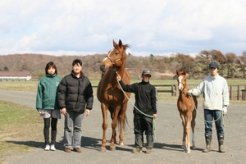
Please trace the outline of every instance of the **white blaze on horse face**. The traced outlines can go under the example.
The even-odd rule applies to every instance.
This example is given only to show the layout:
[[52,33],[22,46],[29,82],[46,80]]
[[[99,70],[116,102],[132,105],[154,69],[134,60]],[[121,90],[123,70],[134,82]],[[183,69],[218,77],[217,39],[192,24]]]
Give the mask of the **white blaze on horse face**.
[[110,55],[112,51],[109,51],[108,55],[106,55],[108,56],[104,58],[102,62],[102,65],[104,65],[106,69],[112,66],[113,64],[112,59],[111,61]]
[[105,58],[104,58],[102,62],[106,69],[113,66],[113,65],[120,66],[122,65],[122,56],[120,55],[118,50],[110,50],[108,53],[107,57]]
[[183,76],[179,76],[178,79],[178,86],[179,90],[182,90],[183,88],[182,82]]

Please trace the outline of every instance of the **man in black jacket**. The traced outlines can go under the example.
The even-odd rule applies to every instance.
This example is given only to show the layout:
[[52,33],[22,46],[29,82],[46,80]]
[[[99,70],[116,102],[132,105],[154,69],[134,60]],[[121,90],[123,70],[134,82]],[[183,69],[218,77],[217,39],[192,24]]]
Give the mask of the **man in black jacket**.
[[145,132],[147,141],[146,152],[147,154],[151,153],[151,151],[153,147],[154,138],[153,137],[154,133],[153,130],[153,118],[157,118],[156,97],[156,90],[154,86],[149,83],[149,80],[151,76],[150,70],[146,69],[144,69],[142,73],[142,81],[138,83],[136,83],[129,85],[125,85],[122,80],[121,82],[121,77],[117,74],[117,79],[125,92],[131,92],[135,94],[134,118],[134,124],[135,144],[136,148],[133,151],[133,153],[138,153],[142,151],[143,145],[143,133]]
[[65,148],[65,152],[70,152],[73,150],[80,153],[81,151],[81,127],[83,116],[88,116],[93,106],[93,91],[91,83],[89,79],[83,74],[82,69],[82,61],[79,59],[75,59],[72,64],[72,72],[68,75],[63,78],[60,83],[58,87],[58,103],[60,108],[60,112],[65,116],[64,133],[65,145],[64,143]]

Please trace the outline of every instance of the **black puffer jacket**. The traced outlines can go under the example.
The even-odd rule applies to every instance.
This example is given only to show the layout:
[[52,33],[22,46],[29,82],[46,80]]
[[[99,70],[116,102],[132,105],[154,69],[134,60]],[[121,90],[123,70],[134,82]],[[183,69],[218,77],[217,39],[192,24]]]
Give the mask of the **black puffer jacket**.
[[85,109],[92,109],[93,105],[93,91],[91,83],[89,79],[81,73],[81,74],[80,78],[77,78],[72,72],[71,74],[64,77],[61,81],[58,87],[57,94],[58,100],[58,104],[60,109],[64,107],[69,111],[74,111],[82,113],[84,113]]
[[[136,83],[129,85],[125,85],[122,80],[120,83],[124,91],[129,92],[131,92],[135,94],[135,106],[142,112],[149,115],[152,115],[157,113],[156,100],[156,91],[155,87],[148,82],[144,82],[144,81],[137,83]],[[134,112],[137,113],[141,113],[139,112],[134,107]]]

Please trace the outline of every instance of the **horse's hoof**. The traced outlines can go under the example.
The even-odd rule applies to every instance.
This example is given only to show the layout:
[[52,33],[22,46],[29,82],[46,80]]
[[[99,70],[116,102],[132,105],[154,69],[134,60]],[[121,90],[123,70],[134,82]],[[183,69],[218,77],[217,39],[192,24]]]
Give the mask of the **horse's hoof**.
[[110,147],[110,150],[113,151],[115,150],[115,147]]
[[124,146],[124,142],[120,142],[119,144],[120,146]]
[[101,152],[106,152],[106,148],[105,147],[101,147]]
[[191,146],[191,149],[194,150],[197,148],[195,146]]
[[189,154],[191,152],[190,149],[187,149],[185,152]]

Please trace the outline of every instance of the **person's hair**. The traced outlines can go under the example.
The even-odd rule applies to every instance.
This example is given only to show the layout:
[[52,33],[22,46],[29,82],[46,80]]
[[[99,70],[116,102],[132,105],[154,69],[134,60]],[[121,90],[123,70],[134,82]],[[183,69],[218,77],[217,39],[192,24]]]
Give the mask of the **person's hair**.
[[55,70],[55,74],[57,74],[58,73],[56,65],[55,66],[54,62],[51,61],[47,63],[45,69],[45,73],[48,74],[49,74],[48,71],[50,68],[54,68]]
[[77,65],[83,66],[82,65],[82,60],[80,59],[74,59],[72,63],[72,66]]

